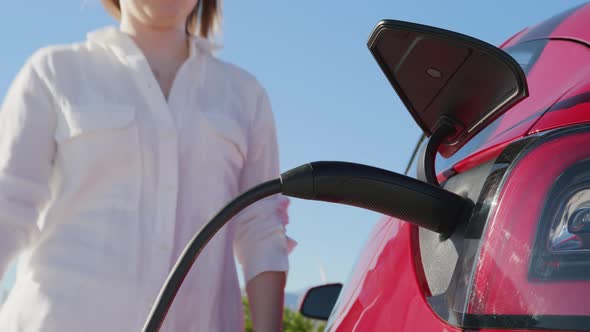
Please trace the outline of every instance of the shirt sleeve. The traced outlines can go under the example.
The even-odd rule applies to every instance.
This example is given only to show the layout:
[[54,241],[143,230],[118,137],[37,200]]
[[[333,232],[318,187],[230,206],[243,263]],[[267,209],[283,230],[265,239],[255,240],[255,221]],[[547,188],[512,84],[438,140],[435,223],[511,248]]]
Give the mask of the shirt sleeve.
[[[289,268],[288,254],[297,243],[286,236],[286,226],[288,222],[287,209],[289,202],[285,196],[275,195],[257,202],[243,211],[237,217],[235,240],[234,246],[238,260],[243,268],[243,272],[246,283],[259,274],[264,272],[273,271],[287,272]],[[256,112],[250,127],[249,134],[248,152],[241,176],[240,190],[243,192],[263,182],[277,178],[280,174],[279,168],[277,138],[274,118],[266,92],[262,91],[258,97]]]
[[37,222],[39,212],[49,195],[48,182],[52,167],[55,149],[53,136],[56,120],[52,98],[49,89],[36,70],[31,58],[18,74],[8,91],[0,109],[0,277],[2,276],[11,260],[40,234]]

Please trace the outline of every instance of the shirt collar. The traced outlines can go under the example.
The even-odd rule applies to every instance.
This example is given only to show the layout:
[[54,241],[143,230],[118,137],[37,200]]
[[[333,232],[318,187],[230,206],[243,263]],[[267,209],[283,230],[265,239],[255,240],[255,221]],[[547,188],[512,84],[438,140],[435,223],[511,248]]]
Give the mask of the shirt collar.
[[[125,58],[142,58],[143,54],[131,37],[124,33],[118,28],[113,26],[109,26],[91,32],[87,34],[88,41],[104,46],[113,50],[119,56]],[[213,54],[222,48],[222,46],[202,37],[196,36],[191,36],[189,40],[189,58],[195,56],[199,50],[200,51]]]

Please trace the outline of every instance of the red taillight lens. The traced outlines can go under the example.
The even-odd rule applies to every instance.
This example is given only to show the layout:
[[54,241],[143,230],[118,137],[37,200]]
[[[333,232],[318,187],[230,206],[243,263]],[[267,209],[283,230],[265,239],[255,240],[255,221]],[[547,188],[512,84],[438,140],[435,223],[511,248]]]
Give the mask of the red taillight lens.
[[[577,128],[554,133],[537,140],[524,149],[506,172],[484,231],[467,296],[466,316],[472,319],[491,322],[495,327],[525,328],[590,329],[590,262],[590,148],[590,130]],[[510,326],[502,326],[501,322],[512,319]]]
[[590,280],[590,160],[582,160],[567,168],[557,179],[549,192],[539,224],[529,272],[531,279],[553,280],[562,279],[569,279]]

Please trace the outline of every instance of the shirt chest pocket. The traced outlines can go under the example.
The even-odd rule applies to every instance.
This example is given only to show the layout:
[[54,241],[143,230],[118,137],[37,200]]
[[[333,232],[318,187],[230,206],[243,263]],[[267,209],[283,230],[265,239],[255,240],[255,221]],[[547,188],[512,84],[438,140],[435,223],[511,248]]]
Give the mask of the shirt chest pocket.
[[141,164],[139,139],[135,108],[126,105],[99,104],[71,106],[63,108],[57,124],[55,135],[55,140],[57,144],[57,164],[64,180],[63,192],[72,195],[77,195],[83,191],[93,202],[108,202],[123,207],[134,207],[138,204],[141,175]]
[[110,132],[130,126],[135,122],[135,111],[132,106],[120,105],[85,105],[83,106],[70,106],[63,109],[62,115],[57,127],[55,135],[56,141],[61,144],[68,140],[89,134],[98,134]]

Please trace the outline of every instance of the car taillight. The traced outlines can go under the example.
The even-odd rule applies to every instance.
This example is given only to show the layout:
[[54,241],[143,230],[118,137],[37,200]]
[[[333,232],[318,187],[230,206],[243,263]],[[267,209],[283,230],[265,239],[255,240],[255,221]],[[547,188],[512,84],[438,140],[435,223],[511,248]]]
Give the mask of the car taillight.
[[590,279],[590,160],[582,160],[574,164],[561,173],[553,185],[547,197],[546,203],[540,220],[529,273],[532,279],[554,280],[559,279]]
[[562,329],[575,330],[590,330],[590,240],[590,127],[586,126],[551,133],[530,141],[506,169],[492,201],[477,253],[466,283],[466,303],[460,311],[460,325],[476,327]]

